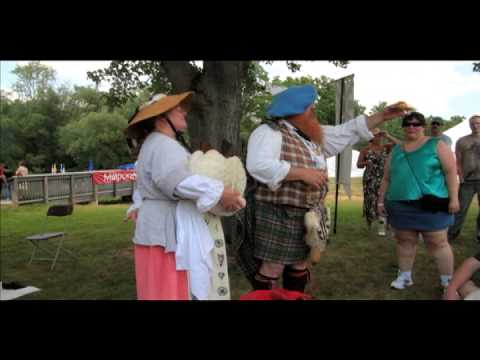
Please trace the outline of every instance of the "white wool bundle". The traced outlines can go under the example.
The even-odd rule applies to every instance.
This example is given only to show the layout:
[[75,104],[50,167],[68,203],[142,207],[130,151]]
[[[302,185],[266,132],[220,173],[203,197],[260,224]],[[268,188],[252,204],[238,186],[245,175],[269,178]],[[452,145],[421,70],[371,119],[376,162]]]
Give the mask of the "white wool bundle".
[[232,188],[242,194],[244,193],[246,187],[247,179],[245,170],[241,161],[236,155],[225,160],[224,173],[224,184]]
[[[191,171],[195,174],[207,176],[220,181],[226,186],[233,188],[236,191],[243,195],[246,187],[246,173],[242,163],[238,157],[234,156],[226,159],[222,154],[215,150],[210,150],[205,153],[198,151],[194,152],[190,158],[189,164]],[[217,204],[210,212],[220,216],[229,216],[234,214],[235,212],[226,212],[221,205]]]
[[210,177],[223,182],[224,178],[225,168],[225,158],[218,151],[214,150],[210,150],[204,154],[202,151],[197,151],[193,153],[190,159],[189,166],[190,164],[190,169],[193,173]]

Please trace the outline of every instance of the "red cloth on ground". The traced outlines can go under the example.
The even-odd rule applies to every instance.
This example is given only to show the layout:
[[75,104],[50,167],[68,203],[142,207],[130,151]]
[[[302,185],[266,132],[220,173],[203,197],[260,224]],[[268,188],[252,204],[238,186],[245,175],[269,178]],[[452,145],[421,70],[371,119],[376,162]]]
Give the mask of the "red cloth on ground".
[[260,290],[252,291],[246,294],[240,296],[240,300],[313,300],[313,297],[304,293],[295,291],[291,291],[281,288],[277,288],[270,290]]

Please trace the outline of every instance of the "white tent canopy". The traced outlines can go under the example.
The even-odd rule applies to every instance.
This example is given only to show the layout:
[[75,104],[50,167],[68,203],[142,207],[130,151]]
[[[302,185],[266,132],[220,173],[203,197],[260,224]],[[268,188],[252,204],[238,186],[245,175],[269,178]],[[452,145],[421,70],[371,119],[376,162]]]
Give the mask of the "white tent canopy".
[[[351,177],[362,177],[363,175],[364,169],[361,169],[357,168],[357,163],[358,157],[360,153],[356,150],[352,150],[352,156],[351,173]],[[336,156],[327,159],[328,171],[328,173],[329,177],[335,177],[336,171]]]
[[444,132],[444,134],[450,137],[452,141],[452,150],[454,150],[454,147],[459,138],[471,134],[471,130],[468,118],[460,123]]

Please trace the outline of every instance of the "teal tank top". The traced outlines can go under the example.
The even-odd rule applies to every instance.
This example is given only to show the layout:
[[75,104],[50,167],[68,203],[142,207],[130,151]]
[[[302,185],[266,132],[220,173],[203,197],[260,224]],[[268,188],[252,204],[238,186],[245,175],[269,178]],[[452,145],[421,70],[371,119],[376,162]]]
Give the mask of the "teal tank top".
[[[444,173],[437,152],[438,138],[430,138],[425,144],[416,150],[411,152],[405,152],[398,144],[393,148],[390,166],[390,180],[386,196],[387,200],[399,201],[404,200],[417,200],[422,197],[422,194],[429,194],[444,198],[448,197],[448,190]],[[408,157],[408,164],[406,157]]]

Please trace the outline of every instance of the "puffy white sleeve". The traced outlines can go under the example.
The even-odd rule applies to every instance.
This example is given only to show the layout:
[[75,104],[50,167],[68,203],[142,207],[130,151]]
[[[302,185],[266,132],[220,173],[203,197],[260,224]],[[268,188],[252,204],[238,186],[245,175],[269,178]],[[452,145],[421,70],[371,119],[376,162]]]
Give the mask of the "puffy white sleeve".
[[269,126],[264,124],[255,129],[251,135],[248,142],[247,153],[246,168],[253,178],[266,185],[273,191],[277,190],[282,182],[289,172],[291,167],[290,163],[280,159],[282,140],[282,136],[280,131],[273,130]]
[[361,115],[343,124],[335,126],[323,126],[324,132],[324,141],[323,148],[326,158],[334,156],[343,151],[347,146],[352,145],[362,140],[369,140],[374,137],[368,129],[367,124],[367,118],[363,115]]
[[127,210],[127,215],[131,212],[140,208],[142,204],[142,198],[137,188],[135,188],[132,197],[133,203]]
[[175,195],[183,199],[195,200],[198,211],[202,213],[207,212],[213,208],[219,201],[224,190],[224,186],[222,182],[202,175],[192,175],[181,181],[175,188]]

